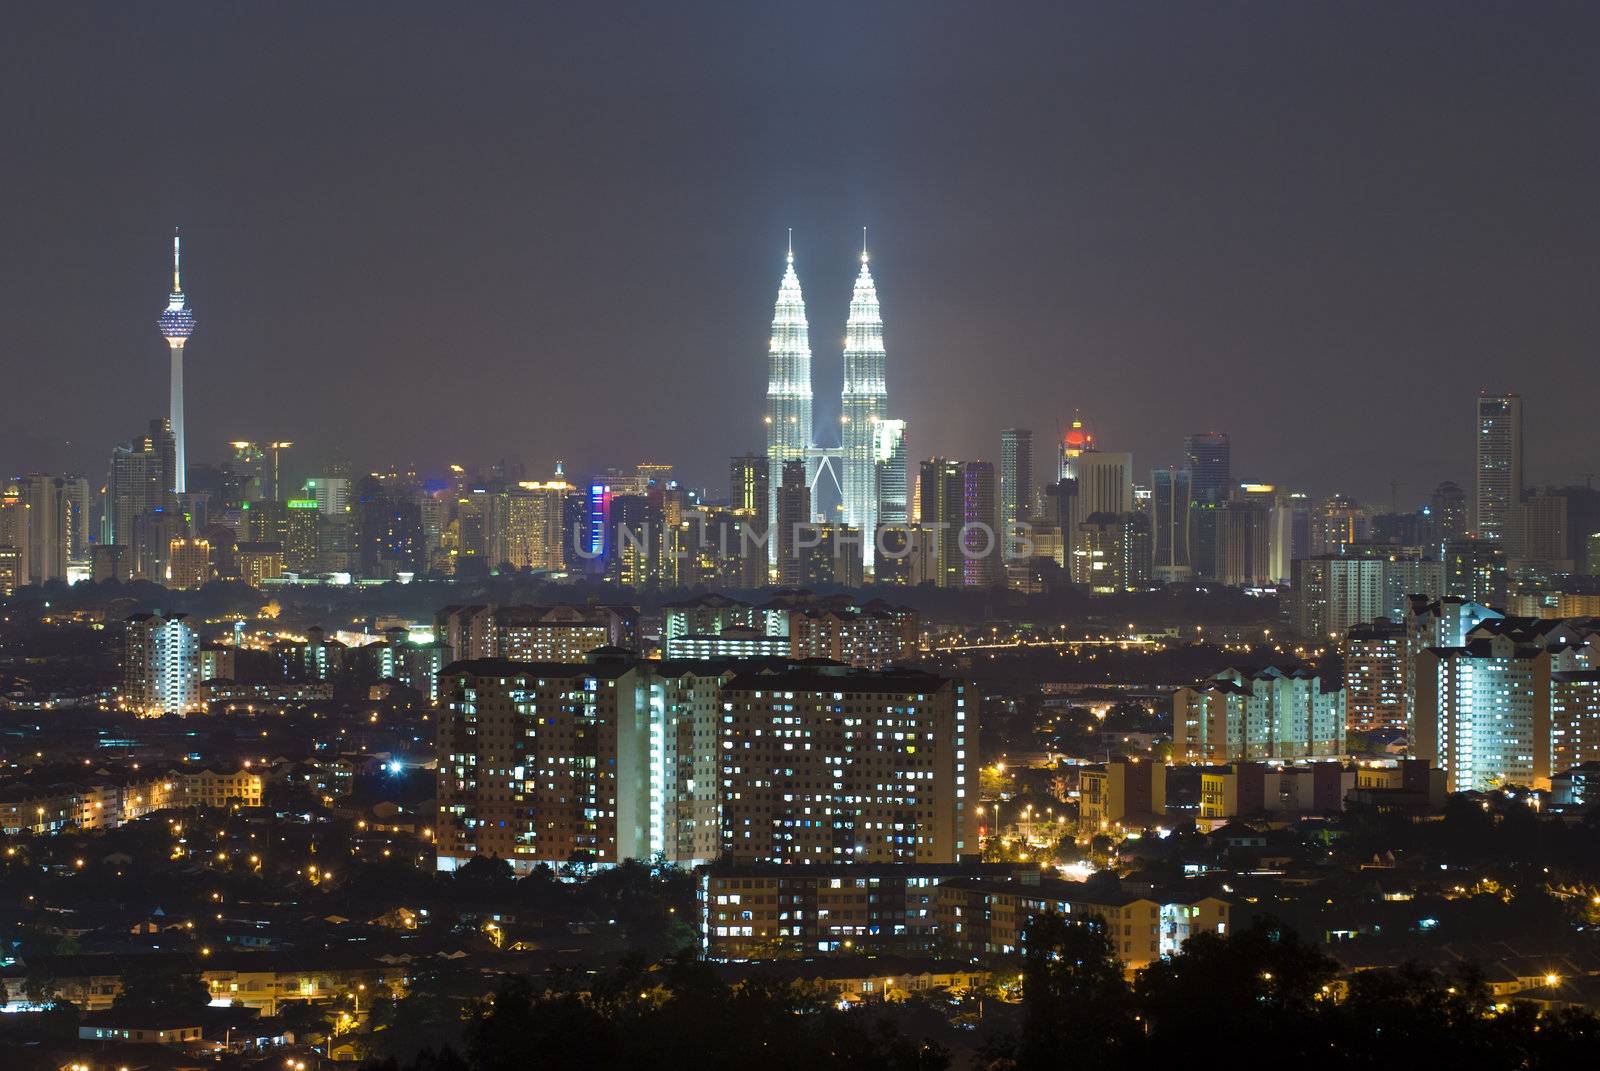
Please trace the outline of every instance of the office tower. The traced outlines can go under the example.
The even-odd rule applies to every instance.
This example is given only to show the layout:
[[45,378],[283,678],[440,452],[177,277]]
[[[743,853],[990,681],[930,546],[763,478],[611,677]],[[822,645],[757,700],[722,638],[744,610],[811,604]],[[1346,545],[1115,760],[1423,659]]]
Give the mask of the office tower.
[[1546,574],[1574,572],[1575,563],[1568,549],[1568,499],[1564,496],[1546,491],[1534,494],[1512,505],[1503,512],[1501,543],[1504,548],[1508,569]]
[[810,865],[834,863],[953,862],[977,847],[975,835],[979,715],[976,694],[967,683],[907,669],[880,672],[799,669],[775,673],[745,672],[724,683],[719,741],[722,796],[720,853],[736,861]]
[[1349,629],[1345,638],[1345,669],[1346,727],[1349,732],[1404,731],[1407,726],[1406,709],[1410,655],[1405,624],[1385,618]]
[[1344,690],[1328,688],[1314,670],[1303,667],[1268,666],[1260,668],[1228,668],[1196,685],[1177,689],[1173,696],[1174,729],[1172,753],[1190,761],[1224,762],[1337,756],[1345,749]]
[[1335,493],[1323,502],[1317,515],[1313,549],[1317,553],[1338,554],[1352,544],[1366,542],[1370,534],[1370,519],[1364,510],[1352,499],[1342,494]]
[[974,461],[962,465],[963,509],[960,526],[953,534],[957,536],[961,558],[962,584],[966,587],[986,587],[1001,581],[1003,577],[1003,548],[1000,538],[993,528],[997,505],[996,483],[994,467],[990,462]]
[[659,584],[662,577],[662,533],[664,525],[661,503],[648,495],[613,495],[611,515],[612,529],[608,543],[611,551],[607,564],[607,577],[627,587],[640,587]]
[[15,493],[20,510],[22,540],[17,544],[26,583],[36,585],[50,581],[67,579],[74,518],[74,511],[68,478],[41,474],[33,474],[20,478],[15,485]]
[[173,242],[172,288],[167,306],[158,317],[157,326],[169,346],[171,366],[169,420],[173,439],[174,457],[172,492],[180,495],[186,493],[186,462],[184,421],[183,372],[184,347],[196,326],[195,317],[186,302],[186,296],[182,290],[180,272],[180,239],[175,231]]
[[1310,500],[1306,494],[1298,492],[1280,492],[1273,498],[1270,541],[1271,547],[1270,575],[1274,583],[1286,584],[1291,581],[1293,560],[1311,556],[1313,521]]
[[1131,453],[1086,450],[1075,461],[1077,488],[1077,508],[1083,518],[1095,513],[1127,514],[1133,511],[1134,503]]
[[179,590],[188,590],[200,588],[211,579],[211,545],[206,539],[178,537],[170,540],[167,563],[167,587]]
[[1072,583],[1101,594],[1117,593],[1124,589],[1124,569],[1125,551],[1122,515],[1099,512],[1091,514],[1078,525],[1074,535],[1069,572]]
[[1270,585],[1274,580],[1271,568],[1271,500],[1257,497],[1240,497],[1221,504],[1216,510],[1217,532],[1217,563],[1214,578],[1224,584],[1237,587],[1253,587]]
[[[794,265],[792,233],[776,304],[769,347],[769,378],[767,390],[767,452],[771,501],[767,516],[777,523],[779,486],[783,483],[786,464],[791,461],[805,461],[812,444],[813,429],[811,375],[811,355],[804,300]],[[769,551],[769,561],[777,563],[778,549],[775,540]]]
[[674,466],[669,464],[650,462],[641,462],[636,467],[636,474],[642,484],[643,491],[647,491],[653,488],[663,488],[673,483]]
[[1219,505],[1231,497],[1233,487],[1230,438],[1225,432],[1190,433],[1185,439],[1185,453],[1191,476],[1195,502]]
[[921,463],[918,487],[920,525],[929,535],[935,584],[939,587],[959,587],[964,583],[959,532],[964,522],[964,463],[943,458],[932,458]]
[[164,615],[157,613],[134,613],[126,623],[123,687],[120,702],[122,707],[145,716],[185,714],[200,708],[196,689],[198,672],[198,639],[184,614]]
[[240,580],[254,588],[261,588],[264,580],[281,578],[284,568],[282,544],[273,542],[246,542],[237,543],[235,554],[236,567]]
[[[426,566],[426,546],[422,508],[413,491],[402,487],[391,489],[376,476],[367,476],[358,483],[353,516],[355,524],[355,567],[362,577],[395,579],[399,574],[423,572]],[[556,533],[559,537],[559,515]]]
[[167,509],[172,503],[171,487],[174,480],[175,448],[166,420],[151,420],[147,434],[114,448],[110,462],[101,532],[101,543],[133,548],[135,520],[144,514]]
[[572,487],[564,479],[541,483],[524,482],[509,490],[506,514],[508,561],[513,567],[531,569],[548,573],[559,573],[565,568],[562,534],[563,505]]
[[1189,579],[1192,575],[1190,509],[1193,498],[1192,475],[1188,468],[1154,468],[1151,473],[1152,493],[1152,578],[1160,584]]
[[1021,428],[1012,428],[1002,431],[999,480],[1000,512],[996,529],[1014,552],[1017,541],[1015,535],[1018,526],[1030,521],[1033,509],[1033,452],[1032,431]]
[[308,497],[314,498],[317,503],[319,512],[325,517],[341,518],[349,514],[351,505],[351,482],[349,478],[338,476],[324,476],[305,480],[305,490]]
[[[881,422],[885,419],[887,402],[883,324],[874,282],[869,269],[864,230],[860,266],[849,311],[843,357],[843,382],[841,406],[841,462],[842,522],[869,535],[877,526],[877,434]],[[872,567],[873,550],[868,539],[862,556],[867,569]]]
[[863,538],[859,530],[850,526],[830,524],[809,524],[800,526],[795,550],[799,561],[799,584],[806,587],[833,585],[845,587],[859,587],[864,583]]
[[1438,543],[1466,538],[1469,526],[1467,498],[1464,491],[1456,483],[1447,480],[1438,484],[1432,493],[1426,509],[1432,529],[1431,540]]
[[1495,541],[1503,538],[1506,513],[1521,500],[1523,484],[1523,454],[1522,403],[1519,395],[1490,395],[1483,392],[1476,401],[1476,438],[1475,491],[1471,520],[1473,532],[1478,538]]
[[318,507],[315,499],[292,499],[283,504],[285,508],[282,539],[284,566],[288,571],[304,574],[318,571],[320,560],[320,531]]
[[778,559],[778,582],[781,587],[800,587],[804,581],[804,566],[799,547],[803,527],[809,525],[811,514],[810,490],[806,483],[806,467],[803,459],[792,459],[783,462],[777,492],[775,517],[777,528],[775,543]]
[[771,472],[767,458],[763,455],[746,454],[733,457],[730,462],[729,507],[734,510],[760,517],[765,520],[770,498],[769,484]]
[[1122,516],[1122,571],[1123,591],[1148,591],[1154,586],[1154,579],[1152,574],[1153,538],[1151,515],[1144,511],[1136,511]]
[[1056,481],[1076,479],[1077,475],[1076,460],[1086,452],[1095,450],[1093,437],[1081,419],[1073,419],[1067,431],[1063,434],[1059,450]]
[[906,440],[906,421],[902,419],[884,419],[879,422],[874,443],[874,473],[876,497],[876,516],[878,525],[905,525],[909,515],[908,458]]
[[1491,606],[1505,607],[1507,598],[1507,566],[1504,548],[1497,543],[1481,539],[1446,542],[1443,552],[1445,594]]

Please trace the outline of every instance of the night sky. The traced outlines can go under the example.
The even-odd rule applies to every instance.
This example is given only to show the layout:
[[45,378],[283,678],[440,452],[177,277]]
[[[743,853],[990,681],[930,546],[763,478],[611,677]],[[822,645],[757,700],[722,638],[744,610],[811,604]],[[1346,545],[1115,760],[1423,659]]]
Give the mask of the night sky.
[[909,419],[912,456],[996,457],[1000,428],[1027,424],[1044,440],[1080,410],[1106,449],[1133,449],[1138,476],[1178,458],[1185,431],[1230,431],[1237,475],[1387,502],[1392,478],[1410,506],[1442,479],[1470,480],[1473,394],[1518,389],[1526,399],[1529,481],[1579,482],[1600,463],[1595,446],[1600,82],[1595,63],[1600,5],[1454,4],[746,4],[562,5],[162,4],[12,7],[0,45],[4,422],[0,426],[0,470],[103,472],[110,447],[165,411],[167,352],[152,323],[165,301],[170,229],[184,232],[187,288],[199,321],[187,360],[190,461],[219,460],[229,438],[295,439],[300,472],[341,456],[357,467],[521,459],[538,476],[562,455],[575,475],[645,459],[675,462],[682,478],[723,488],[728,454],[760,447],[768,329],[789,226],[808,303],[819,425],[836,419],[842,337],[861,226],[868,225],[886,324],[891,414]]

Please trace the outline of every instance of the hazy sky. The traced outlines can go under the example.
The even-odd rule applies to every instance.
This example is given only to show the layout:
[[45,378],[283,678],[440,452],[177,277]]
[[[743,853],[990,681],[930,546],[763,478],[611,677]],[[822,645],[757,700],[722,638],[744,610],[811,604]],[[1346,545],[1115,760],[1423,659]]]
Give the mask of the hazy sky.
[[517,455],[536,473],[563,455],[574,473],[647,459],[675,462],[686,479],[724,486],[727,455],[760,446],[769,321],[790,225],[810,314],[819,425],[836,419],[842,337],[861,226],[869,225],[887,329],[890,412],[909,420],[913,456],[995,457],[1001,427],[1028,424],[1045,440],[1079,409],[1107,449],[1133,449],[1139,474],[1177,457],[1185,431],[1230,431],[1238,475],[1386,500],[1396,479],[1403,504],[1470,472],[1472,396],[1482,387],[1526,396],[1529,480],[1579,481],[1600,463],[1595,446],[1600,82],[1594,73],[1600,6],[1575,4],[924,4],[141,4],[12,8],[0,44],[0,186],[7,207],[0,270],[6,313],[0,470],[103,469],[108,449],[166,410],[166,351],[152,324],[165,299],[169,231],[181,224],[197,331],[188,349],[189,458],[215,461],[228,438],[292,438],[305,458],[442,465]]

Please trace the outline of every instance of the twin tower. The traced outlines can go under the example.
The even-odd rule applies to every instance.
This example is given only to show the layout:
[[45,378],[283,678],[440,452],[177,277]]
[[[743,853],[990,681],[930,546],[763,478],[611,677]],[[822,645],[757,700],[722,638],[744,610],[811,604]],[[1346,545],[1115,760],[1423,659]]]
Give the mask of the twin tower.
[[829,477],[838,488],[841,510],[837,522],[858,528],[862,535],[864,565],[871,568],[877,524],[905,521],[904,477],[898,490],[898,506],[883,504],[879,462],[897,454],[903,466],[903,422],[886,420],[887,399],[883,324],[863,232],[863,246],[846,328],[843,356],[843,382],[839,443],[836,447],[817,445],[813,420],[811,373],[812,356],[803,294],[796,270],[791,235],[784,273],[779,288],[772,327],[766,420],[769,470],[769,520],[776,524],[777,491],[785,462],[805,461],[814,503]]

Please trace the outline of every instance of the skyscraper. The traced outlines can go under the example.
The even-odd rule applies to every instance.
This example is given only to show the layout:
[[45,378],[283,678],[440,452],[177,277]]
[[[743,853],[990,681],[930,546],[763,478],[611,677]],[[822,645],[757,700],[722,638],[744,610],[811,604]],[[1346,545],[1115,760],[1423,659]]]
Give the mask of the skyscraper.
[[1231,441],[1226,433],[1208,432],[1191,434],[1185,437],[1185,451],[1192,478],[1192,488],[1195,501],[1215,505],[1227,500],[1231,495],[1232,486],[1231,463]]
[[194,331],[196,322],[181,286],[180,265],[180,239],[175,231],[173,242],[173,263],[172,288],[167,306],[158,317],[157,326],[168,343],[171,361],[170,384],[170,420],[175,456],[172,491],[178,494],[186,494],[186,464],[183,397],[183,357],[185,344]]
[[985,587],[1002,580],[1003,559],[1001,541],[992,528],[997,499],[994,467],[990,462],[974,461],[963,465],[963,513],[958,531],[962,564],[962,584],[967,587]]
[[873,541],[870,537],[877,524],[876,438],[878,426],[886,417],[885,351],[879,301],[869,266],[863,230],[863,247],[847,324],[843,361],[843,384],[841,404],[842,488],[843,523],[868,535],[863,550],[864,566],[871,568],[873,560]]
[[999,482],[1000,511],[998,529],[1008,543],[1015,544],[1014,534],[1018,525],[1027,522],[1031,516],[1033,489],[1033,446],[1031,429],[1012,428],[1002,431]]
[[802,534],[802,528],[809,523],[811,515],[810,491],[806,481],[805,463],[803,459],[792,459],[784,463],[779,484],[777,488],[776,535],[772,542],[778,557],[778,574],[780,586],[799,587],[803,582],[803,565],[798,544]]
[[877,524],[904,525],[909,519],[909,482],[906,437],[906,421],[902,419],[886,419],[879,422],[876,433],[874,454],[877,507]]
[[1185,468],[1152,468],[1152,509],[1153,575],[1157,581],[1163,583],[1188,579],[1192,576],[1190,509],[1192,498],[1191,471]]
[[[769,348],[769,379],[767,391],[767,451],[770,493],[769,518],[776,522],[778,507],[778,488],[783,481],[785,462],[805,461],[812,442],[813,428],[811,374],[811,353],[804,300],[794,263],[791,234],[785,269],[776,301]],[[769,547],[769,560],[777,562],[777,548],[775,540]]]
[[1523,482],[1522,427],[1522,409],[1520,395],[1491,395],[1484,393],[1477,398],[1475,489],[1472,514],[1473,531],[1477,538],[1495,540],[1503,539],[1506,512],[1520,502]]

